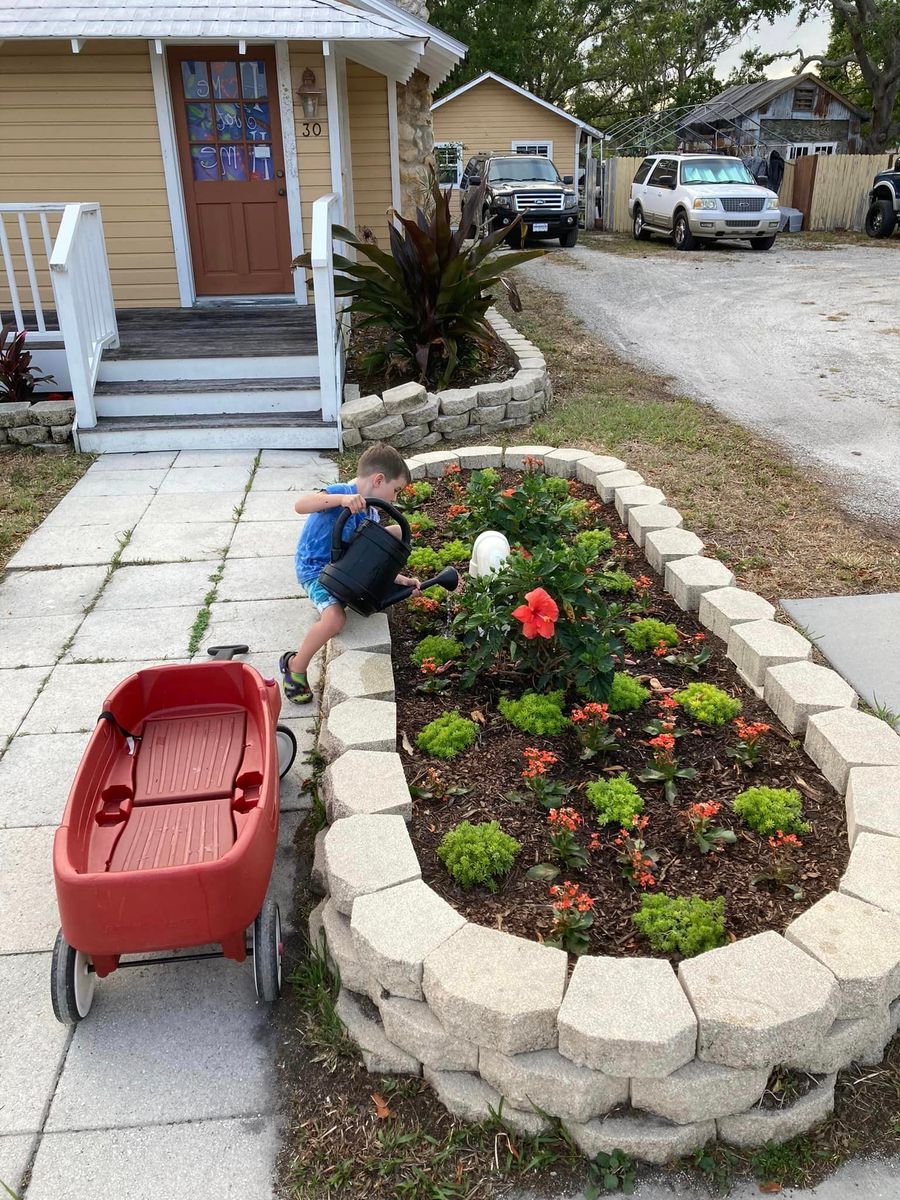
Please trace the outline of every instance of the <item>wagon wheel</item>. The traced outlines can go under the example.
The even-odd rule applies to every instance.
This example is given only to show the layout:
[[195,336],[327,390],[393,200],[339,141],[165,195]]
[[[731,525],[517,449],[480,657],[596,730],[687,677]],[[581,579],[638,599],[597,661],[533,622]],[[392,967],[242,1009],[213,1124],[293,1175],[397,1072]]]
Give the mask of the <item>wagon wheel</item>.
[[297,750],[297,744],[295,736],[289,728],[279,724],[276,728],[276,742],[277,748],[279,777],[284,778],[294,762]]
[[91,1008],[97,975],[91,970],[89,957],[68,944],[60,929],[54,946],[51,965],[51,995],[54,1014],[59,1021],[66,1024],[75,1024],[87,1015]]
[[274,1002],[280,993],[282,978],[282,953],[283,949],[280,913],[278,906],[268,895],[253,925],[253,957],[254,979],[257,996],[266,1003]]

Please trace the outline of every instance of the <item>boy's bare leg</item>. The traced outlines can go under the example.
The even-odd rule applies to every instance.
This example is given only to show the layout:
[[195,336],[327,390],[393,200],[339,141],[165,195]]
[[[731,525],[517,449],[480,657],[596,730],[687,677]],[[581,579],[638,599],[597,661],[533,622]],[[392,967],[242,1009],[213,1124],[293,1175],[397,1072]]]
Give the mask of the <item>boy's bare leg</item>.
[[305,674],[314,655],[330,640],[341,632],[346,622],[346,612],[340,604],[331,604],[322,613],[306,635],[297,651],[288,662],[288,669],[294,674]]

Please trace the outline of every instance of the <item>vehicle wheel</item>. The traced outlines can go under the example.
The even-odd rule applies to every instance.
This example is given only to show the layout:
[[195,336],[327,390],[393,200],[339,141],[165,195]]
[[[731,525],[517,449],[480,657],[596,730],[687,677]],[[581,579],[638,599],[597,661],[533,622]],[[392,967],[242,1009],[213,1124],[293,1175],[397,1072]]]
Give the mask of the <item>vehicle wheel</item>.
[[254,980],[257,996],[266,1003],[273,1003],[280,993],[282,978],[282,938],[280,912],[277,904],[267,896],[253,926],[253,960]]
[[645,228],[642,210],[636,207],[634,215],[632,231],[634,240],[650,241],[651,236],[650,231]]
[[691,251],[698,247],[698,241],[691,232],[686,215],[680,211],[676,217],[673,236],[674,243],[677,250],[682,251]]
[[278,757],[279,778],[284,778],[292,765],[296,756],[297,744],[295,736],[291,730],[285,726],[279,724],[276,728],[276,741]]
[[776,241],[776,235],[771,236],[751,239],[751,248],[756,251],[768,251],[773,247]]
[[875,238],[885,238],[891,235],[897,223],[897,216],[891,202],[885,199],[878,199],[873,202],[868,211],[865,220],[865,230],[868,236]]
[[559,242],[562,247],[569,248],[573,247],[576,245],[578,238],[578,228],[567,231],[559,236]]
[[482,240],[490,236],[492,231],[491,226],[491,217],[489,209],[485,209],[482,214],[481,220],[478,227],[477,234],[478,240]]
[[52,955],[51,968],[51,985],[52,1007],[57,1020],[65,1024],[74,1024],[87,1016],[92,1004],[97,975],[91,969],[89,957],[68,944],[60,930],[57,935]]

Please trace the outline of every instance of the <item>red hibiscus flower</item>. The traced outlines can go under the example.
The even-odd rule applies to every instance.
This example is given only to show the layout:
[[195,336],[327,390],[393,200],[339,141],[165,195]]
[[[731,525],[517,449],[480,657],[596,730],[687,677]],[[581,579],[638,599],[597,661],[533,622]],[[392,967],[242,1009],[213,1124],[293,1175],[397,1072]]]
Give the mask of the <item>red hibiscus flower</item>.
[[525,603],[513,611],[512,616],[522,623],[525,638],[530,640],[538,636],[548,639],[553,638],[555,631],[555,624],[560,613],[556,603],[543,588],[536,588],[525,595]]

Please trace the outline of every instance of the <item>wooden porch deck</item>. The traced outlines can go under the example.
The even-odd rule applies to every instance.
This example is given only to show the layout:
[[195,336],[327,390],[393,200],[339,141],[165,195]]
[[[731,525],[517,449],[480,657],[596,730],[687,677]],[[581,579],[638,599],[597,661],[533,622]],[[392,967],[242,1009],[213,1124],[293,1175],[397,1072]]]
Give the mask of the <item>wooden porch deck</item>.
[[103,352],[105,361],[172,358],[253,358],[290,355],[315,355],[317,350],[314,307],[288,304],[224,304],[190,309],[133,308],[116,310],[120,347]]

